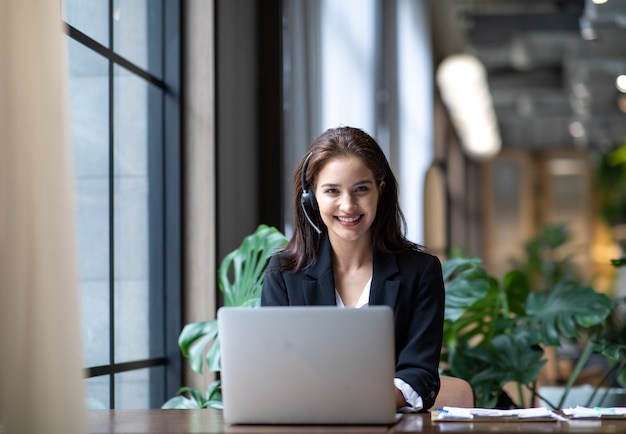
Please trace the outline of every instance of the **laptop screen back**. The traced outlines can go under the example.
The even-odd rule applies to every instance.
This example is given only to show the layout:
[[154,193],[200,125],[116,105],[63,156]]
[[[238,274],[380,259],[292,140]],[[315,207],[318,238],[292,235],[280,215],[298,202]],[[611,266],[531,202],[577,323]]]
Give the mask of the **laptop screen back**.
[[250,308],[223,307],[217,312],[221,352],[221,376],[225,422],[230,423],[273,424],[388,424],[396,422],[393,380],[395,369],[394,353],[393,314],[389,307],[374,306],[358,309],[342,309],[335,307],[272,307]]

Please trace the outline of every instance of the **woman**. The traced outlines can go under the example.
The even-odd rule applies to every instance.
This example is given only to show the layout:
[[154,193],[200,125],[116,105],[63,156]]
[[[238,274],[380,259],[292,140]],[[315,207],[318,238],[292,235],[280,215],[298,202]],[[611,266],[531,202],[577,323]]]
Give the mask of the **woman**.
[[359,128],[341,127],[328,130],[314,140],[295,172],[295,225],[293,237],[281,252],[270,259],[264,280],[261,301],[262,306],[301,305],[336,305],[340,307],[360,307],[368,305],[389,305],[394,311],[396,362],[395,380],[397,409],[417,411],[430,409],[439,390],[438,366],[442,339],[444,304],[444,289],[441,266],[437,258],[420,250],[419,246],[404,237],[406,223],[399,207],[397,182],[381,149],[375,140]]

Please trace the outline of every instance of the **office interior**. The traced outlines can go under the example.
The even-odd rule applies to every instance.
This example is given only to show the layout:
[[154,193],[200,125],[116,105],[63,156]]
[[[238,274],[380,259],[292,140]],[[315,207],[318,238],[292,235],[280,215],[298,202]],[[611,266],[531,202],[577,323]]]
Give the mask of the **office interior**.
[[[599,155],[624,143],[626,126],[626,62],[626,4],[619,0],[303,0],[145,0],[88,2],[72,0],[41,2],[63,22],[56,30],[30,24],[35,1],[3,3],[4,43],[0,99],[14,103],[25,95],[38,107],[41,94],[61,112],[58,150],[70,149],[58,168],[71,182],[70,194],[56,203],[33,197],[29,209],[44,214],[53,208],[64,208],[66,242],[76,241],[55,257],[67,269],[66,284],[76,272],[76,284],[63,285],[67,303],[55,306],[75,321],[72,339],[51,335],[46,351],[60,351],[82,370],[80,386],[88,408],[158,408],[183,385],[206,388],[214,376],[191,373],[176,343],[183,324],[214,318],[221,301],[216,276],[220,261],[261,223],[291,234],[292,172],[311,140],[325,129],[345,124],[365,129],[380,141],[398,178],[409,237],[444,260],[457,253],[481,258],[489,273],[501,277],[524,252],[524,244],[548,225],[565,225],[571,237],[568,252],[580,277],[611,296],[626,292],[625,276],[609,264],[619,255],[626,239],[624,223],[612,225],[602,219],[594,182]],[[45,168],[48,154],[40,153],[42,136],[27,137],[33,148],[2,179],[2,258],[12,258],[13,240],[33,242],[18,259],[37,258],[39,242],[65,243],[44,231],[58,231],[9,211],[22,184]],[[15,47],[42,47],[31,57],[49,62],[47,42],[38,32],[58,30],[62,35],[52,70],[37,71],[47,80],[61,80],[58,94],[38,85],[22,94],[9,91],[19,67],[36,70]],[[21,131],[38,129],[19,114],[35,115],[25,107],[21,112],[0,101],[4,120],[1,148],[7,164],[23,149]],[[18,273],[2,282],[3,310],[41,315],[42,326],[31,333],[45,335],[46,306],[28,307],[38,295],[10,296],[10,285],[25,277]],[[9,333],[10,325],[3,324],[2,340],[26,346],[30,334]],[[45,283],[33,279],[23,285],[46,292]],[[19,262],[8,261],[3,275],[9,276]],[[40,268],[57,277],[58,263]],[[4,392],[5,404],[15,398]]]

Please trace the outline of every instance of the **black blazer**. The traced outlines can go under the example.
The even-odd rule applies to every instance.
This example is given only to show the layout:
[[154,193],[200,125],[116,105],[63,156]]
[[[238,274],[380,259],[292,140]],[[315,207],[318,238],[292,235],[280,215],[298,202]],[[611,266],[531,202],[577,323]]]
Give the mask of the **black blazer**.
[[[441,265],[437,257],[421,251],[413,251],[396,254],[386,254],[375,251],[369,305],[389,305],[394,311],[396,376],[410,385],[422,398],[425,411],[432,406],[440,389],[438,370],[442,340],[445,296]],[[336,305],[331,248],[328,238],[323,235],[317,262],[312,267],[296,272],[275,270],[280,263],[281,254],[271,257],[264,278],[261,299],[261,306]]]

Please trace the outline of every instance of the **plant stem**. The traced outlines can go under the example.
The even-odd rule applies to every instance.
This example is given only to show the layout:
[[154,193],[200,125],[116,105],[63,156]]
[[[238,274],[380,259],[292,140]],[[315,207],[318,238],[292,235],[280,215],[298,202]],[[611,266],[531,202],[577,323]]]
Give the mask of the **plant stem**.
[[[602,386],[603,383],[613,375],[617,375],[625,365],[624,362],[620,362],[620,363],[616,365],[608,371],[598,383],[595,387],[593,393],[585,404],[588,408],[591,404],[597,393]],[[607,387],[606,387],[601,399],[598,402],[597,406],[602,406],[610,390],[610,383],[608,383]]]
[[589,339],[575,367],[575,368],[566,385],[565,390],[558,404],[558,410],[561,409],[565,400],[568,395],[573,384],[578,377],[582,369],[589,358],[592,352],[593,348],[592,339]]
[[517,383],[518,395],[519,396],[520,408],[525,408],[525,402],[523,394],[523,388],[521,383]]
[[535,379],[531,384],[530,388],[531,394],[529,405],[533,406],[536,401],[537,397],[536,387],[537,383],[537,379],[535,377]]
[[500,293],[500,298],[502,305],[502,316],[505,318],[509,317],[510,313],[507,294],[506,289],[500,286],[499,285]]
[[533,386],[532,389],[533,394],[540,400],[541,400],[551,407],[553,410],[557,410],[557,407],[551,402],[546,398],[537,392],[536,386]]

